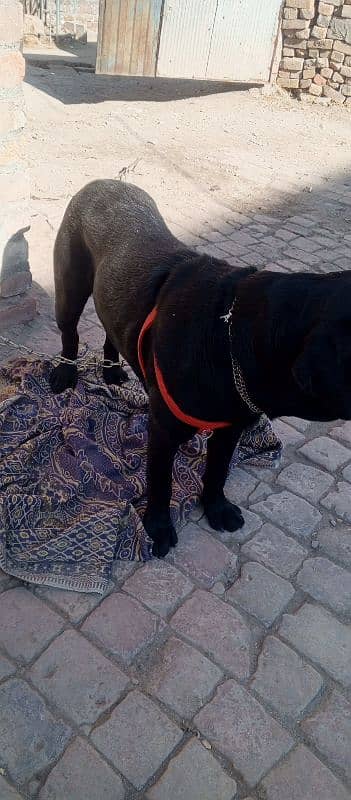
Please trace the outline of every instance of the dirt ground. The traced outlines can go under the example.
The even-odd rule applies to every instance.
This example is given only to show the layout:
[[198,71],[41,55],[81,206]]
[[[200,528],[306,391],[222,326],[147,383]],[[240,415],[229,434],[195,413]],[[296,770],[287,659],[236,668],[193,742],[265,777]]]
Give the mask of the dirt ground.
[[[180,237],[187,231],[195,235],[216,227],[217,221],[235,220],[235,211],[262,211],[276,216],[287,209],[300,211],[310,202],[311,194],[327,189],[330,180],[345,178],[349,173],[351,116],[348,110],[300,102],[282,93],[262,97],[259,89],[226,84],[97,76],[92,71],[94,48],[90,45],[77,51],[28,54],[25,92],[28,110],[28,151],[32,191],[31,261],[34,278],[46,289],[51,288],[51,257],[53,237],[69,198],[85,183],[96,178],[117,178],[126,167],[127,177],[151,193]],[[324,216],[333,212],[324,207]]]

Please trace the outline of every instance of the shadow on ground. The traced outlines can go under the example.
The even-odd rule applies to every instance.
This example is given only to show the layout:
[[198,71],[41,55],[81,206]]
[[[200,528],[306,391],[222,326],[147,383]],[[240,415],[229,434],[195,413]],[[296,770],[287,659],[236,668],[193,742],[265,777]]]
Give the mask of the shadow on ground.
[[[183,79],[95,75],[93,66],[81,59],[77,61],[66,56],[32,54],[26,56],[28,67],[25,80],[29,84],[66,104],[95,103],[110,101],[116,102],[121,101],[167,102],[189,98],[231,92],[246,92],[251,88],[260,84],[249,84]],[[67,86],[62,84],[62,70],[73,69],[79,73],[79,78],[68,91]],[[45,72],[50,72],[50,84],[49,86]],[[52,81],[54,71],[57,79]]]

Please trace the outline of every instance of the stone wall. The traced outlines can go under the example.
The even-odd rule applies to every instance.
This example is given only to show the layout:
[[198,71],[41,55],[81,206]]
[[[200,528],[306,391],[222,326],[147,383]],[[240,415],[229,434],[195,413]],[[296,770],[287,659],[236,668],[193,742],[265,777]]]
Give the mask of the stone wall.
[[27,293],[31,283],[31,276],[28,260],[28,247],[25,234],[28,229],[29,209],[29,180],[24,156],[25,148],[24,136],[25,122],[25,112],[22,85],[24,74],[24,61],[21,51],[21,43],[23,31],[23,9],[21,3],[16,0],[0,0],[0,195],[1,199],[0,212],[0,327],[30,319],[34,316],[36,309],[35,301]]
[[284,88],[298,90],[316,97],[324,97],[341,104],[351,105],[351,0],[332,0],[325,2],[318,0],[285,0],[282,25],[283,42],[282,58],[276,82]]
[[86,33],[89,39],[97,38],[99,7],[99,0],[61,0],[60,6],[61,14],[61,24],[60,26],[61,32],[71,34],[80,39]]

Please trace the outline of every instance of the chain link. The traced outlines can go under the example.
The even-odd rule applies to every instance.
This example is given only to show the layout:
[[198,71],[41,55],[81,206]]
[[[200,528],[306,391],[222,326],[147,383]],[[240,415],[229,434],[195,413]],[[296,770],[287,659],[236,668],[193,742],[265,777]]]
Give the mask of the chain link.
[[262,414],[262,410],[257,407],[253,402],[248,392],[244,376],[239,361],[232,355],[232,335],[233,313],[236,302],[236,297],[234,300],[229,312],[221,317],[228,326],[230,353],[234,383],[234,384],[238,393],[242,400],[253,414]]
[[[16,343],[4,336],[0,335],[0,346],[4,347],[6,346],[14,349],[27,355],[32,355],[42,359],[48,360],[57,365],[61,363],[70,365],[89,366],[95,366],[97,361],[97,356],[86,348],[86,352],[75,360],[66,358],[60,355],[51,356],[48,354],[37,351],[25,345]],[[103,366],[105,368],[110,369],[116,366],[120,366],[119,362],[115,362],[109,359],[103,359]]]

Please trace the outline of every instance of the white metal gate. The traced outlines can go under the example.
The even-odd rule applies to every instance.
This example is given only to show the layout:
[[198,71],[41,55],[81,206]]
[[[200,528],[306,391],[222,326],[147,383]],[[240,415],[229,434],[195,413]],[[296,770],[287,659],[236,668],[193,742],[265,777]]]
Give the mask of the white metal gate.
[[269,80],[281,5],[281,0],[165,0],[163,14],[156,74],[163,77],[170,77],[227,80],[247,82],[264,81]]

